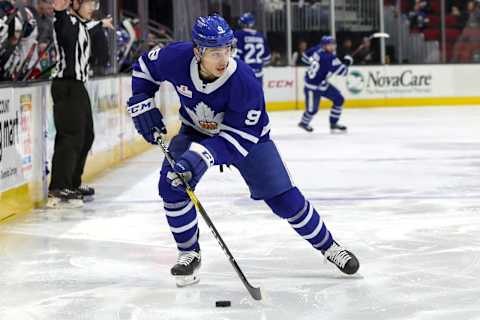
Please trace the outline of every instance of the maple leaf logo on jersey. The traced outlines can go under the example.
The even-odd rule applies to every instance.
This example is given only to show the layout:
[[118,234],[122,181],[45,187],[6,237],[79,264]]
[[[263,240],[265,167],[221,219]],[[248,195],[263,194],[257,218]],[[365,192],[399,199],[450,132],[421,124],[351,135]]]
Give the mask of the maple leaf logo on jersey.
[[224,113],[222,112],[215,115],[215,112],[208,106],[205,103],[201,102],[196,105],[195,112],[188,108],[186,108],[187,112],[194,123],[200,130],[208,134],[217,134],[219,131],[219,125],[223,122]]

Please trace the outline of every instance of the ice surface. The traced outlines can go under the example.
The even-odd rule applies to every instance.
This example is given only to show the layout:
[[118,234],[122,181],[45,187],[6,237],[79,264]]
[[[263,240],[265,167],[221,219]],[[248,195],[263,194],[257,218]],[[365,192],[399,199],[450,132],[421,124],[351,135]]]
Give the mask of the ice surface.
[[[329,135],[327,126],[328,112],[323,110],[314,120],[315,133],[307,134],[296,127],[301,112],[271,113],[273,136],[296,183],[317,208],[338,241],[356,253],[362,263],[359,274],[353,277],[344,276],[294,233],[286,222],[274,216],[263,203],[250,200],[247,189],[236,170],[221,174],[216,169],[210,170],[198,188],[198,195],[243,270],[253,285],[260,285],[266,298],[261,302],[252,301],[204,223],[200,222],[203,260],[200,285],[178,289],[168,271],[176,258],[176,250],[163,213],[156,186],[162,154],[155,149],[117,168],[95,181],[98,199],[81,210],[55,211],[38,210],[22,220],[0,227],[0,319],[16,320],[37,319],[95,320],[112,319],[249,319],[480,319],[480,107],[448,107],[443,108],[415,108],[346,110],[343,119],[350,131],[348,135]],[[232,300],[231,308],[215,308],[215,300]]]

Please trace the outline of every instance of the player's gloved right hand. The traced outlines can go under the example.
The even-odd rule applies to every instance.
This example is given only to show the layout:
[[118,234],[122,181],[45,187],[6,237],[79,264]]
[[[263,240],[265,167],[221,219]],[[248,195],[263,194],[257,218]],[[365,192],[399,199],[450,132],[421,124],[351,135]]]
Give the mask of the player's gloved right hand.
[[210,166],[214,164],[213,156],[211,154],[206,148],[197,143],[192,143],[190,149],[185,152],[175,164],[175,172],[172,170],[167,173],[167,179],[173,188],[178,190],[185,191],[185,187],[177,174],[181,174],[189,185],[194,188]]
[[157,109],[153,98],[144,93],[140,93],[131,97],[128,101],[128,110],[133,120],[136,129],[144,138],[148,142],[152,144],[156,144],[154,136],[154,128],[158,128],[163,134],[167,133],[163,118],[158,108]]
[[343,59],[343,63],[348,67],[350,67],[353,63],[353,57],[349,55],[345,55]]

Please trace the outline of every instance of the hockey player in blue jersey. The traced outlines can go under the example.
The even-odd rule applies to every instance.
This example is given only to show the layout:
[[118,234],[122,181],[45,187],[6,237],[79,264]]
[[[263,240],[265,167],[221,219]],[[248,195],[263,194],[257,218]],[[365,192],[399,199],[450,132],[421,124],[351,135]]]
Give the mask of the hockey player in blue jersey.
[[304,78],[305,84],[304,88],[306,111],[304,112],[299,126],[309,132],[314,131],[310,124],[314,115],[318,112],[321,98],[324,97],[332,101],[333,105],[329,116],[331,133],[346,133],[347,127],[338,123],[340,117],[343,109],[344,99],[340,91],[328,82],[330,77],[334,75],[346,76],[348,72],[348,67],[354,62],[351,56],[345,56],[342,63],[335,53],[336,47],[335,39],[330,36],[323,36],[319,45],[310,48],[303,53],[302,61],[309,65]]
[[[193,187],[197,185],[208,168],[219,165],[231,165],[238,169],[249,188],[253,199],[265,201],[275,214],[287,221],[295,231],[342,271],[347,274],[353,274],[359,269],[359,263],[355,256],[336,242],[317,211],[292,182],[281,158],[270,136],[270,122],[266,112],[263,90],[250,68],[245,64],[232,58],[233,32],[223,18],[215,15],[197,18],[193,27],[192,42],[175,42],[166,47],[143,54],[133,68],[132,87],[133,95],[128,102],[128,108],[138,132],[150,143],[155,144],[153,129],[157,128],[166,133],[161,113],[155,106],[153,98],[161,82],[168,81],[174,85],[181,102],[180,112],[181,126],[179,133],[171,140],[169,148],[176,162],[176,171],[181,173]],[[196,208],[186,193],[180,180],[165,160],[160,171],[159,194],[162,198],[167,220],[179,251],[178,260],[171,270],[179,287],[199,282],[198,272],[201,260]]]
[[263,76],[263,67],[269,63],[271,59],[271,55],[265,39],[262,33],[257,31],[254,29],[255,19],[252,13],[249,12],[245,13],[239,18],[238,23],[241,29],[234,32],[234,35],[236,39],[236,57],[244,62],[251,67],[255,74],[255,76],[262,84]]

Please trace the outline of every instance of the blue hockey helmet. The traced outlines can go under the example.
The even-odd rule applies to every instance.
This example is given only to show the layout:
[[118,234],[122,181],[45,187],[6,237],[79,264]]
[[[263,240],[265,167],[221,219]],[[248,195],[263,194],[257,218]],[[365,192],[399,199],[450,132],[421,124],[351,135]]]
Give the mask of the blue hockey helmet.
[[331,44],[336,44],[336,39],[331,36],[324,36],[321,38],[320,45],[323,46]]
[[195,22],[192,31],[192,40],[195,45],[199,47],[206,48],[213,48],[229,46],[233,44],[234,38],[234,34],[232,30],[228,24],[221,16],[217,15],[213,15],[209,16],[203,17],[198,17]]
[[255,19],[254,15],[250,12],[245,12],[247,13],[242,14],[239,19],[237,23],[241,26],[249,27],[253,27],[255,24]]

